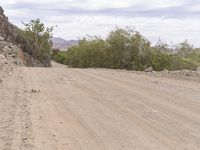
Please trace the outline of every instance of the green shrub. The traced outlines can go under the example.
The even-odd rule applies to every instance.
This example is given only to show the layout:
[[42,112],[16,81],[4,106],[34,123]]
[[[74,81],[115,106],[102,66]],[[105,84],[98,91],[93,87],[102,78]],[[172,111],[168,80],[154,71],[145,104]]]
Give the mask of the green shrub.
[[191,45],[189,45],[186,41],[180,44],[174,48],[170,48],[168,45],[163,42],[159,41],[157,45],[152,48],[150,42],[139,33],[129,28],[117,28],[113,31],[111,31],[106,40],[100,38],[94,37],[93,39],[87,40],[86,39],[80,40],[79,44],[68,49],[69,50],[65,53],[60,52],[52,57],[58,62],[66,64],[70,67],[83,68],[107,68],[135,70],[144,70],[149,67],[152,66],[154,70],[159,71],[167,69],[168,70],[194,69],[198,66],[200,66],[200,54],[195,53]]
[[26,24],[24,23],[25,28],[21,33],[21,34],[24,38],[29,46],[29,47],[31,50],[34,58],[38,60],[42,63],[44,63],[48,60],[50,63],[50,56],[52,44],[50,40],[52,36],[53,27],[47,28],[49,27],[45,28],[45,25],[39,20],[41,19],[35,19],[37,20],[32,20],[28,23]]
[[53,50],[51,54],[51,59],[59,63],[64,64],[64,60],[66,59],[66,52],[62,52],[58,50]]

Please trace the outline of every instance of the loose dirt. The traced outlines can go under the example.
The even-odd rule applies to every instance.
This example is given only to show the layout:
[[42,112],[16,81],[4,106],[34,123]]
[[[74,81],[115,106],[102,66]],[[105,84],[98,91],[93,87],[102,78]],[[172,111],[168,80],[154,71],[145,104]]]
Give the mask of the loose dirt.
[[17,67],[10,76],[6,77],[0,85],[0,149],[3,150],[200,150],[200,86],[199,82],[177,79],[173,78],[134,73],[133,72],[101,69],[70,69],[54,63],[52,68],[35,68]]

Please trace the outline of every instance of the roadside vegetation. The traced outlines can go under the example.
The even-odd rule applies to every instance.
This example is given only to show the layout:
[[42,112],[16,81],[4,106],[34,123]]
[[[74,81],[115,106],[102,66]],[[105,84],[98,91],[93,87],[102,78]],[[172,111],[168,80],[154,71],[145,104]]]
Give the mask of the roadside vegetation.
[[200,64],[200,53],[194,49],[192,45],[185,41],[175,46],[171,46],[159,40],[155,46],[151,46],[150,41],[143,36],[138,32],[129,28],[116,28],[115,30],[110,32],[106,39],[95,37],[89,39],[85,38],[79,41],[79,44],[68,49],[67,52],[61,52],[58,50],[54,50],[52,53],[52,59],[60,63],[76,68],[111,68],[116,69],[139,70],[144,70],[150,67],[157,71],[166,70],[164,69],[171,70],[196,69]]
[[31,49],[32,55],[34,58],[43,64],[46,64],[46,62],[50,62],[50,57],[52,44],[51,42],[53,27],[45,27],[45,25],[39,20],[41,19],[35,19],[37,20],[32,20],[28,23],[23,23],[25,27],[25,29],[21,31],[21,34],[24,39],[25,39],[26,43],[27,44],[29,49]]

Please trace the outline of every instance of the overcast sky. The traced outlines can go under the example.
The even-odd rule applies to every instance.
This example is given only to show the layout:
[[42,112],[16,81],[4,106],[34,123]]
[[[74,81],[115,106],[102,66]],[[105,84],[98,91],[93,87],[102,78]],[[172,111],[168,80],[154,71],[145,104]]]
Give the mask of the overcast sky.
[[50,26],[59,25],[54,31],[54,36],[58,37],[62,37],[66,39],[77,39],[77,37],[82,37],[88,34],[91,35],[98,35],[104,37],[108,34],[108,32],[117,26],[122,27],[129,26],[133,27],[154,43],[160,38],[164,41],[169,42],[177,43],[187,39],[195,46],[200,46],[200,0],[126,0],[1,0],[0,4],[4,9],[11,22],[21,27],[21,21],[28,21],[32,19],[40,18],[46,25]]

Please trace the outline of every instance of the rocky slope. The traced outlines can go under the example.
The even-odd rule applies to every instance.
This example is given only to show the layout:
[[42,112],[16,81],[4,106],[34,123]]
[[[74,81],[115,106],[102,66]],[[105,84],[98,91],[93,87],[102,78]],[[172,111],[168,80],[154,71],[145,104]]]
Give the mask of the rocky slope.
[[[4,45],[7,41],[7,43],[11,43],[16,46],[18,51],[17,52],[18,55],[16,55],[21,57],[18,57],[24,65],[34,67],[50,67],[51,65],[50,59],[47,59],[42,62],[37,61],[33,56],[33,52],[30,48],[26,41],[20,34],[20,29],[14,25],[9,22],[8,17],[7,18],[4,14],[4,10],[0,7],[0,35],[1,41],[3,41],[5,42]],[[0,46],[0,51],[2,51],[2,49]],[[10,48],[9,46],[8,50]],[[2,46],[4,47],[3,44]]]
[[17,67],[15,66],[23,66],[27,63],[22,61],[25,59],[21,57],[24,55],[23,54],[20,48],[14,44],[10,42],[6,42],[4,38],[0,36],[0,83],[7,77],[12,74],[13,70]]

